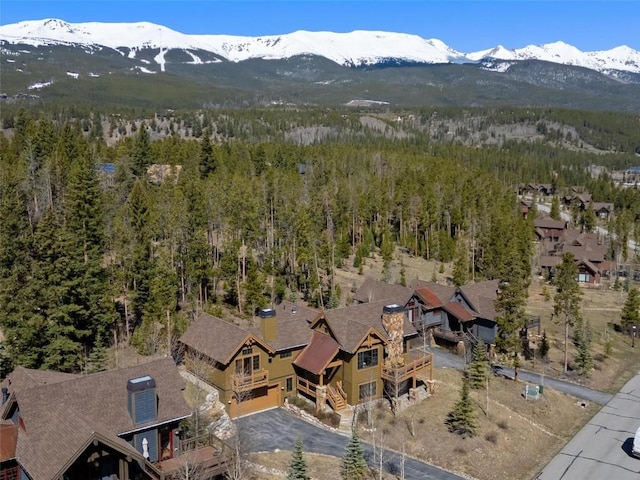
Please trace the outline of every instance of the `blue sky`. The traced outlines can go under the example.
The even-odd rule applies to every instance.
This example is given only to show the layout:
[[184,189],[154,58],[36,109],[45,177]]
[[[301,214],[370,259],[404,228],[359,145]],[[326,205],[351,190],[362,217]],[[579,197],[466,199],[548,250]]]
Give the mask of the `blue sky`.
[[71,22],[97,21],[116,22],[151,21],[184,33],[250,35],[282,34],[300,30],[347,32],[358,29],[391,31],[416,34],[426,38],[438,38],[457,50],[468,52],[501,45],[513,48],[562,40],[584,50],[602,50],[625,44],[640,51],[640,1],[579,1],[575,0],[535,1],[504,0],[500,1],[432,1],[428,0],[398,1],[371,0],[367,1],[344,0],[340,1],[304,0],[292,1],[264,0],[260,1],[168,0],[89,0],[85,1],[27,0],[0,0],[0,24],[54,17]]

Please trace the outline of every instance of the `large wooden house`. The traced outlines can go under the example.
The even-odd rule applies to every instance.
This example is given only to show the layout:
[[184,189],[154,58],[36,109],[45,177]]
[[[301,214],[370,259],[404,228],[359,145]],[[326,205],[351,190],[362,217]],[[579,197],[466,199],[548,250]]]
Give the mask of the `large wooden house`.
[[191,412],[182,395],[184,384],[172,359],[166,358],[133,367],[86,375],[75,375],[17,367],[2,383],[2,395],[0,439],[0,479],[58,480],[71,479],[95,480],[108,478],[112,480],[144,479],[161,480],[174,478],[186,464],[199,467],[207,479],[223,472],[228,453],[224,444],[210,434],[189,439],[182,434],[181,421],[190,417]]
[[385,302],[369,303],[332,310],[321,311],[284,302],[275,308],[264,309],[259,312],[259,326],[255,328],[243,328],[233,323],[204,313],[194,321],[179,340],[184,346],[187,368],[219,390],[221,399],[227,406],[230,416],[235,417],[278,406],[288,397],[299,395],[314,401],[319,410],[330,406],[338,412],[347,406],[382,397],[392,391],[400,395],[416,387],[421,380],[432,381],[432,359],[430,355],[411,356],[409,342],[418,333],[408,320],[403,306]]

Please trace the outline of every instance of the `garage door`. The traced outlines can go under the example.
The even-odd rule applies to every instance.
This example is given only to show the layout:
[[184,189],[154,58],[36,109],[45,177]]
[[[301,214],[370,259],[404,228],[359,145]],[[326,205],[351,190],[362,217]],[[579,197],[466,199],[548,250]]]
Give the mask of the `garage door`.
[[241,399],[242,401],[238,404],[238,400],[234,398],[230,404],[229,413],[232,418],[249,414],[272,408],[278,407],[280,404],[280,385],[278,384],[273,386],[260,388],[247,393],[248,398]]

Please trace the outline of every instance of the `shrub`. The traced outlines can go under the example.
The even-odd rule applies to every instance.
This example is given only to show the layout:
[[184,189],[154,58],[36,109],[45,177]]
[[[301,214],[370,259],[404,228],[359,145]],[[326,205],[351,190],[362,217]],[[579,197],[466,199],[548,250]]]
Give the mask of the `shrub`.
[[494,431],[487,433],[485,436],[485,440],[486,440],[494,444],[495,445],[497,445],[498,441],[498,433],[495,431]]
[[498,421],[497,424],[498,427],[503,430],[507,430],[508,429],[508,425],[507,421],[503,419],[503,420]]

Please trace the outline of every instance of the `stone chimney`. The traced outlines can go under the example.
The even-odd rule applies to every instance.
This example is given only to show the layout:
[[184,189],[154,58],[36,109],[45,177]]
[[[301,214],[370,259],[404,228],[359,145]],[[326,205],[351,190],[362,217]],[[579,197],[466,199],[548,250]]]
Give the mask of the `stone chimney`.
[[390,367],[396,367],[404,365],[403,345],[404,329],[403,331],[405,313],[403,307],[397,304],[383,306],[382,323],[387,333],[389,340],[386,347],[387,355],[386,361]]
[[264,340],[268,342],[274,341],[277,336],[277,322],[276,313],[275,309],[271,308],[264,308],[259,311],[261,333]]

